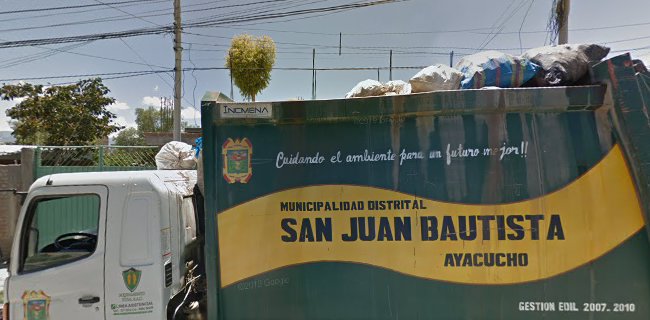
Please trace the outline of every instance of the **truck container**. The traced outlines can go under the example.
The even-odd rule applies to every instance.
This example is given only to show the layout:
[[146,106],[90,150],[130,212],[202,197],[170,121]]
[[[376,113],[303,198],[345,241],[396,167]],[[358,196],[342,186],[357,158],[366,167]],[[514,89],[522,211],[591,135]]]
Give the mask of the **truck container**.
[[592,70],[593,86],[467,90],[353,99],[259,103],[202,102],[203,158],[206,207],[206,251],[209,315],[221,319],[650,319],[650,252],[647,223],[649,204],[650,152],[649,75],[635,72],[628,54],[596,64]]

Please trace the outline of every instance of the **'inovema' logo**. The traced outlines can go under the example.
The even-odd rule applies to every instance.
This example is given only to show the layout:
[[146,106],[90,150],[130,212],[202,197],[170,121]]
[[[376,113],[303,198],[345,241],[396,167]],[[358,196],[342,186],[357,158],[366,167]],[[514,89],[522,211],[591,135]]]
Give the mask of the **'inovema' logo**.
[[219,109],[221,118],[272,118],[272,105],[269,103],[237,103],[233,104],[225,104],[221,105]]

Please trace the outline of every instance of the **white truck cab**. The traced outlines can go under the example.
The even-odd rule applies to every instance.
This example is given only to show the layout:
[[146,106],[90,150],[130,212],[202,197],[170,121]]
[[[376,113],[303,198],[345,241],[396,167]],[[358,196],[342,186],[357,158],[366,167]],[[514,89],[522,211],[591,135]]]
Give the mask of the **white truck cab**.
[[5,298],[9,319],[166,319],[167,303],[182,287],[185,268],[184,249],[196,239],[196,220],[192,194],[197,172],[189,170],[166,170],[162,171],[142,171],[58,174],[42,177],[31,186],[18,220],[9,267],[10,275],[5,282]]

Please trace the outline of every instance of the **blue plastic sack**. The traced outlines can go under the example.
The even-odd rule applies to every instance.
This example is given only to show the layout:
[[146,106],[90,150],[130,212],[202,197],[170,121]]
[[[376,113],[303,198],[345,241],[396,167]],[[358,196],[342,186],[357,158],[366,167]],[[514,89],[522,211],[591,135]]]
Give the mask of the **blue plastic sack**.
[[202,148],[202,137],[198,137],[200,138],[195,139],[195,157],[198,158],[199,158],[199,154]]
[[512,88],[519,87],[526,82],[535,76],[537,72],[541,69],[538,65],[528,60],[516,57],[497,51],[485,51],[464,57],[459,62],[455,68],[464,74],[461,83],[461,89],[476,89],[488,86],[492,86],[504,88]]

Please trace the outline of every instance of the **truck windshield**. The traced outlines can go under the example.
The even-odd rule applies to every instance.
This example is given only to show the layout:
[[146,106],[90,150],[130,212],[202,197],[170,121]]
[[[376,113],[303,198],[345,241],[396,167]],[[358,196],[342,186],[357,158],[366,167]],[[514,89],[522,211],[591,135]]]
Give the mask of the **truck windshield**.
[[96,249],[100,199],[98,195],[71,195],[69,196],[62,196],[39,198],[33,201],[26,217],[26,222],[21,243],[21,249],[22,255],[20,272],[30,272],[45,269],[75,261],[92,254]]

